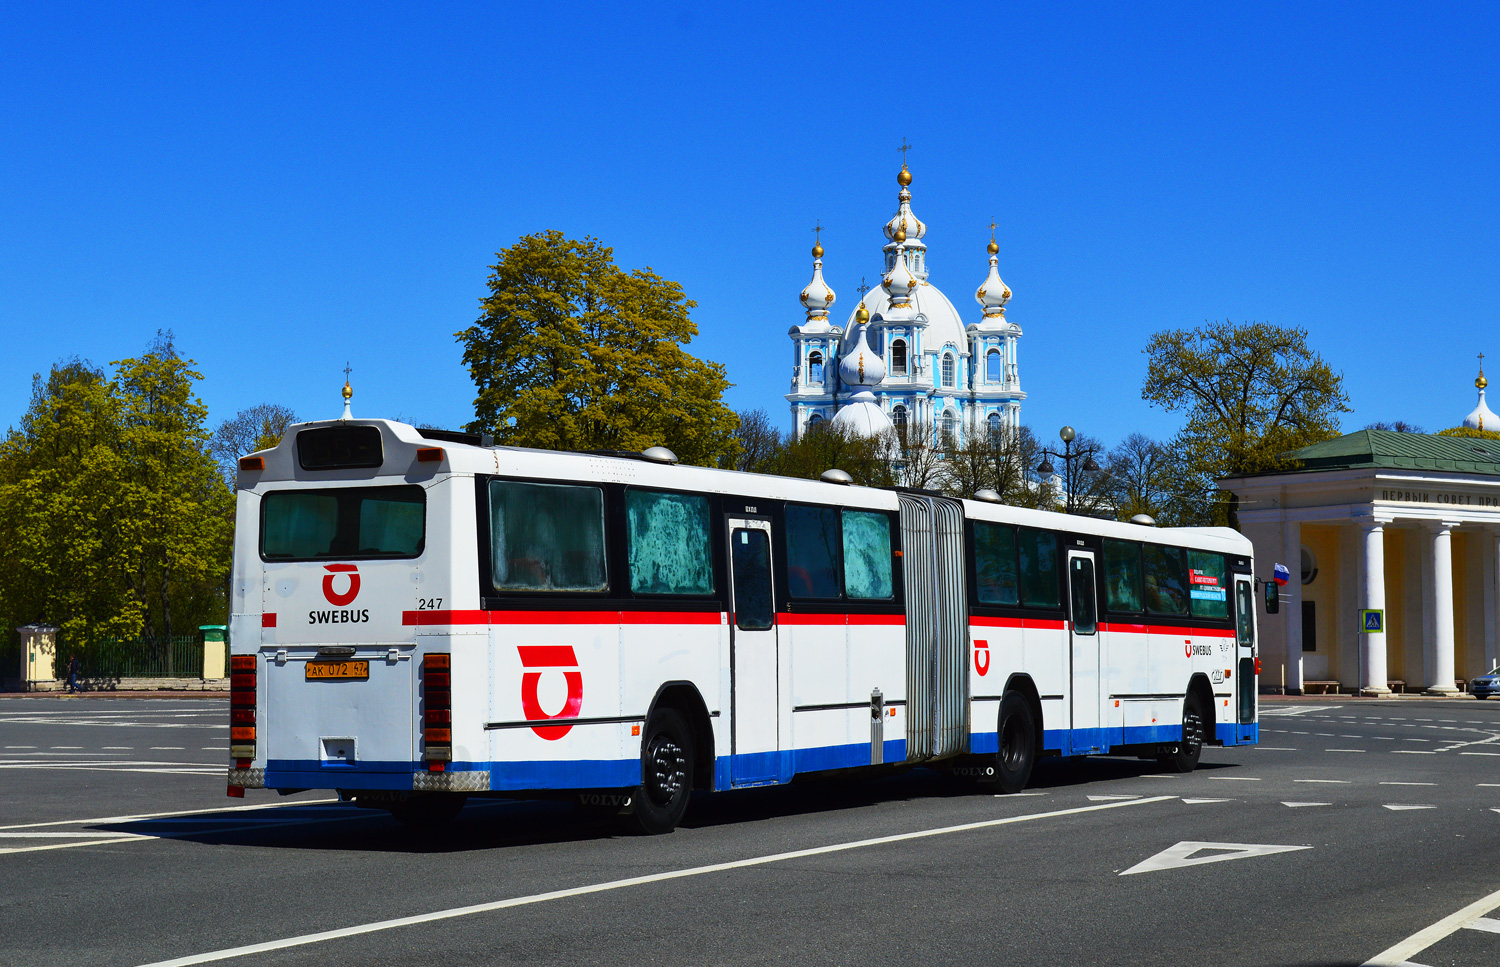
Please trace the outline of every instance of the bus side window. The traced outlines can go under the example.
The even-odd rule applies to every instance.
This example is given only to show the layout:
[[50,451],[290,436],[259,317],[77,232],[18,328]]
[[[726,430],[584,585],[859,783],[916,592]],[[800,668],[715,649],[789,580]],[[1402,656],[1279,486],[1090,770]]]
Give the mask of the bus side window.
[[838,512],[834,509],[793,504],[787,504],[785,514],[786,524],[785,531],[789,593],[795,599],[837,599],[841,596],[840,573],[840,553],[842,542]]
[[496,479],[489,483],[492,552],[491,567],[493,588],[502,591],[600,591],[608,588],[605,561],[603,491],[598,487],[527,483]]
[[852,599],[890,600],[893,596],[892,554],[889,516],[878,512],[844,510],[842,516],[843,531],[842,542],[845,587],[847,596]]
[[974,522],[974,535],[976,586],[978,601],[984,604],[1017,605],[1019,601],[1016,554],[1016,540],[1014,528],[1002,525]]
[[1057,538],[1054,533],[1024,528],[1018,531],[1019,567],[1023,605],[1034,607],[1061,608],[1060,573]]
[[1142,612],[1141,571],[1140,545],[1134,542],[1112,539],[1103,539],[1104,582],[1106,586],[1107,606],[1111,612]]
[[629,542],[629,568],[632,592],[639,594],[661,594],[703,596],[715,593],[708,502],[707,497],[631,489],[626,492],[626,507]]
[[1147,611],[1155,614],[1186,615],[1188,611],[1187,570],[1184,560],[1184,551],[1180,548],[1146,543],[1143,547],[1144,597]]
[[1212,618],[1228,618],[1228,586],[1225,561],[1222,555],[1190,549],[1188,553],[1190,609],[1194,616]]

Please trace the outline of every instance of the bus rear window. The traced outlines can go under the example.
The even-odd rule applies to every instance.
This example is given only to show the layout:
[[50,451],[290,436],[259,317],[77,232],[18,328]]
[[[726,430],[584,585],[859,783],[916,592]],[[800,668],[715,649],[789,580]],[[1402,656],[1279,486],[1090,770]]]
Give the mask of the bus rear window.
[[425,493],[420,486],[393,486],[268,492],[262,499],[261,532],[261,557],[268,561],[289,561],[409,558],[421,555],[425,544]]
[[381,431],[375,426],[337,426],[302,430],[296,436],[296,446],[300,467],[305,470],[359,469],[381,467],[383,459]]

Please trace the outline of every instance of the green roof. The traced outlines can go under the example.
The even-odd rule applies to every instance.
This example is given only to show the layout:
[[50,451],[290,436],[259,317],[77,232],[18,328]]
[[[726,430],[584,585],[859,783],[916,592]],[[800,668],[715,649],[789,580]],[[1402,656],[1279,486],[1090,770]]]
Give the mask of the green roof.
[[1303,472],[1348,469],[1418,469],[1500,475],[1500,440],[1457,437],[1368,429],[1354,432],[1288,453],[1287,457],[1301,464],[1290,472]]

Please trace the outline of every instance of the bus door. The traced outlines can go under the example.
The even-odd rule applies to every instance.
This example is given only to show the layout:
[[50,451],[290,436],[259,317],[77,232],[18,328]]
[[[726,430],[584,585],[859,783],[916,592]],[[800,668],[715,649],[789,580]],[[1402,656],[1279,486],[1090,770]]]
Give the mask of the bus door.
[[1092,551],[1069,548],[1067,559],[1071,672],[1071,728],[1070,751],[1076,754],[1107,751],[1101,713],[1101,653],[1097,624],[1097,600],[1094,556]]
[[770,521],[728,517],[731,580],[731,785],[745,785],[779,780],[779,652],[772,577]]
[[1237,655],[1236,680],[1237,736],[1240,741],[1257,741],[1256,711],[1258,677],[1256,672],[1255,598],[1252,575],[1236,574],[1234,579]]

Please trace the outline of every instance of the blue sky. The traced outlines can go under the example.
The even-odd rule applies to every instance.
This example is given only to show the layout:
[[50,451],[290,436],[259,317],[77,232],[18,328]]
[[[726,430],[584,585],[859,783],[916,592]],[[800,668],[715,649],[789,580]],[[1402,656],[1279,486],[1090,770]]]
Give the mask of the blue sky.
[[142,352],[158,329],[170,329],[207,377],[200,390],[215,422],[258,402],[286,403],[305,419],[337,416],[345,361],[354,366],[355,412],[457,426],[471,418],[473,390],[452,334],[473,321],[494,253],[523,234],[551,228],[602,239],[626,268],[650,265],[697,300],[695,354],[726,364],[735,409],[764,408],[787,427],[788,327],[800,320],[814,221],[824,224],[825,274],[847,310],[861,276],[879,279],[881,227],[896,205],[897,146],[909,139],[915,210],[928,224],[930,280],[975,319],[990,219],[999,221],[1000,273],[1015,292],[1008,317],[1022,325],[1023,421],[1049,438],[1063,422],[1113,443],[1134,429],[1169,437],[1179,420],[1139,400],[1149,333],[1218,319],[1307,327],[1312,345],[1343,375],[1354,408],[1344,426],[1401,418],[1432,430],[1455,424],[1474,406],[1475,353],[1488,352],[1500,374],[1496,12],[1487,6],[908,4],[521,6],[408,4],[4,5],[0,24],[0,426],[21,416],[33,373],[74,354],[102,363]]

